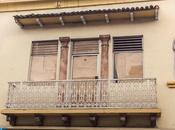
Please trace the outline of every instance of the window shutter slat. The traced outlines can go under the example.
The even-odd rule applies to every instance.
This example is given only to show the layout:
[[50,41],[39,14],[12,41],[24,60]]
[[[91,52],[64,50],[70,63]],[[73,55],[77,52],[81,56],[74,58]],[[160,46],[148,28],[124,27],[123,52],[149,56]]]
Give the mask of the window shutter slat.
[[46,42],[37,42],[33,43],[32,48],[32,56],[37,55],[57,55],[58,51],[58,41],[48,41]]
[[142,40],[143,36],[142,35],[138,35],[136,36],[130,36],[114,37],[113,40],[113,46],[114,44],[113,51],[115,52],[130,51],[141,51],[143,50],[142,45]]
[[84,53],[98,53],[99,51],[99,45],[97,40],[93,41],[77,41],[73,43],[72,52],[73,54]]

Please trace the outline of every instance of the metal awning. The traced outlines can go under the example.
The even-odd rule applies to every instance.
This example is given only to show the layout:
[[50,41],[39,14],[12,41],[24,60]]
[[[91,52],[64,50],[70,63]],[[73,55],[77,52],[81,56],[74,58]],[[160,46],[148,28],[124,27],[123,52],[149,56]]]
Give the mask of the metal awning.
[[45,14],[36,14],[22,15],[18,15],[14,16],[15,22],[22,28],[35,28],[54,27],[66,26],[75,25],[85,25],[99,23],[103,24],[116,23],[126,22],[145,21],[149,21],[158,20],[159,5],[155,5],[157,6],[149,5],[151,6],[139,7],[133,7],[109,9],[93,10],[80,11],[55,13]]

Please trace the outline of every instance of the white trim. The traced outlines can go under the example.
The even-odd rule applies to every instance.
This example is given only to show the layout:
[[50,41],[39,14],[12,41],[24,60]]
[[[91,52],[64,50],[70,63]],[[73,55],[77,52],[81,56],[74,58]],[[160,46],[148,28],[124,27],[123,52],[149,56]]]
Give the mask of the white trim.
[[70,41],[68,45],[68,57],[67,61],[68,59],[67,64],[67,79],[72,79],[72,71],[71,73],[72,67],[71,69],[72,63],[72,56],[71,58],[72,54],[72,50],[71,52],[72,48],[72,42]]
[[99,73],[97,73],[100,80],[101,78],[101,55],[102,57],[101,52],[102,48],[101,47],[102,43],[100,39],[98,43],[99,43],[99,52],[97,66],[98,64],[97,68],[97,72]]
[[[109,79],[113,79],[114,77],[114,59],[113,46],[113,40],[112,38],[109,42],[109,46],[108,51],[109,51],[108,56],[109,57],[108,60],[108,68],[109,72],[108,73],[108,77]],[[110,68],[111,68],[111,69],[110,70]]]
[[60,71],[60,64],[61,50],[61,45],[58,39],[58,50],[56,51],[58,51],[57,55],[57,59],[56,70],[56,79],[58,80],[59,79]]
[[144,64],[145,62],[144,61],[145,57],[144,59],[144,52],[145,54],[144,49],[144,36],[143,34],[142,41],[142,52],[141,50],[142,54],[142,67],[143,71],[142,69],[143,73],[142,78],[146,77],[145,76],[145,69],[144,66],[145,68]]
[[32,62],[32,58],[31,53],[32,55],[32,51],[33,41],[30,46],[31,46],[30,49],[30,53],[29,58],[30,56],[29,60],[28,73],[27,80],[30,81],[31,79],[30,80],[31,72],[31,68]]

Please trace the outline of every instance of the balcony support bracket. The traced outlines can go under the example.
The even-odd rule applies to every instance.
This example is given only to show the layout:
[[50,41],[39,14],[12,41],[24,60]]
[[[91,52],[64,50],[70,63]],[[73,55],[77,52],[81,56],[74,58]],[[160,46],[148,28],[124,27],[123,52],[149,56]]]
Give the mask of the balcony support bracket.
[[156,124],[157,114],[150,114],[150,125],[152,128],[156,127]]
[[89,120],[92,126],[95,127],[98,125],[98,116],[96,115],[90,115],[89,118]]
[[40,115],[35,115],[34,120],[35,120],[35,124],[38,126],[43,126],[44,122],[44,116]]
[[71,126],[71,117],[67,115],[63,115],[61,118],[62,121],[64,126]]
[[122,127],[126,127],[127,123],[127,114],[120,114],[120,122]]
[[7,121],[9,122],[11,126],[16,126],[16,123],[17,117],[13,115],[7,115],[6,120]]

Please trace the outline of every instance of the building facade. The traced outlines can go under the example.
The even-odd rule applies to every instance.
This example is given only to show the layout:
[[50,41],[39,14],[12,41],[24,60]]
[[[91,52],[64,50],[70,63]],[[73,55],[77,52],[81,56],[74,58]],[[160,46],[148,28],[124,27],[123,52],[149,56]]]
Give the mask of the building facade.
[[71,0],[65,1],[30,0],[26,1],[0,1],[0,10],[1,14],[0,29],[0,56],[1,62],[0,70],[1,74],[0,79],[0,107],[1,111],[0,122],[0,126],[7,127],[11,125],[15,127],[22,126],[39,126],[43,127],[52,126],[74,126],[93,127],[97,126],[112,127],[147,127],[170,128],[175,128],[174,118],[175,116],[174,110],[175,106],[174,95],[174,57],[175,15],[174,0],[124,0],[82,1]]

